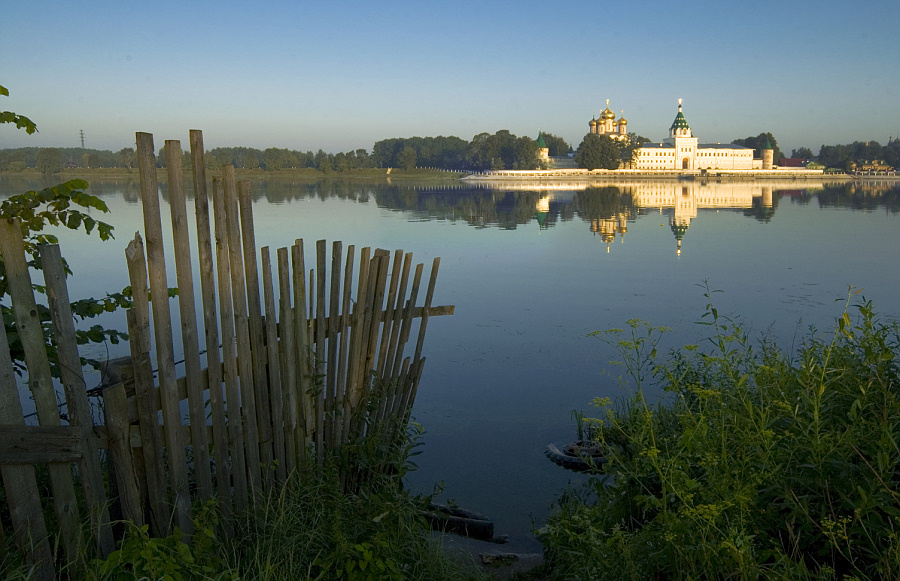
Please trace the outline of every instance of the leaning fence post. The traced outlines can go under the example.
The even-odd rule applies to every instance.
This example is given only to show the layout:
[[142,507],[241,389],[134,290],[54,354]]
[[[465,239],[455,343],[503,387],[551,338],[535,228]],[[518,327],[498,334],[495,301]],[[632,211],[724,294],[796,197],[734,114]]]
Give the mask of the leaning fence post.
[[[17,543],[24,553],[27,562],[35,566],[35,576],[42,581],[55,578],[53,563],[53,557],[43,516],[34,467],[30,465],[0,465],[0,472],[6,492],[10,515]],[[6,332],[1,332],[0,337],[0,425],[24,426],[25,424]]]
[[182,151],[178,140],[167,140],[165,147],[168,177],[170,211],[171,215],[180,316],[180,320],[190,427],[194,471],[198,495],[202,501],[212,497],[212,482],[210,458],[202,380],[195,304],[190,241],[188,230],[186,205],[182,167]]
[[80,463],[85,497],[90,509],[92,528],[98,535],[97,541],[104,557],[116,549],[111,527],[96,438],[93,429],[93,420],[88,402],[77,343],[74,322],[65,279],[66,275],[59,245],[42,245],[40,250],[50,314],[55,336],[61,379],[66,395],[69,423],[80,428],[85,455]]
[[223,385],[215,293],[215,271],[212,247],[209,201],[206,178],[205,156],[201,130],[190,130],[190,138],[195,204],[196,225],[198,245],[199,272],[203,305],[209,397],[213,430],[213,443],[216,471],[216,485],[218,505],[225,517],[226,523],[231,513],[231,467],[229,461],[229,442],[223,395]]
[[[57,426],[61,425],[44,336],[35,301],[22,238],[20,220],[0,220],[0,252],[3,256],[15,320],[15,325],[24,353],[28,374],[28,384],[33,395],[39,422],[42,426]],[[76,558],[79,540],[78,535],[80,519],[70,464],[50,463],[49,468],[55,508],[67,557],[71,559]]]
[[159,195],[156,172],[156,162],[152,134],[139,132],[136,134],[137,154],[139,165],[146,246],[146,253],[151,293],[157,365],[163,416],[163,430],[165,437],[169,471],[175,496],[176,517],[183,535],[189,539],[193,532],[185,448],[181,432],[182,424],[179,411],[179,400],[176,380],[171,318],[169,305],[164,246],[161,222]]

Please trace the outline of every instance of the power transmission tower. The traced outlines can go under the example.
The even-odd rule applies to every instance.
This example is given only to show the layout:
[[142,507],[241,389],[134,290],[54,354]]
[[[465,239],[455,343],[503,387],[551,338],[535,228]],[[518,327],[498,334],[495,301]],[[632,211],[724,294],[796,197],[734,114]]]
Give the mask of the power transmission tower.
[[84,149],[84,131],[83,128],[80,132],[81,148]]

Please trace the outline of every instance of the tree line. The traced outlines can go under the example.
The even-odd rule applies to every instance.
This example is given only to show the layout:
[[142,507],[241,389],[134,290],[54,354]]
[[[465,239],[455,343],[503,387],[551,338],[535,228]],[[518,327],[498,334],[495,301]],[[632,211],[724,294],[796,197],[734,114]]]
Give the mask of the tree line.
[[[541,168],[537,140],[527,136],[517,136],[506,129],[493,133],[481,132],[470,141],[452,136],[393,138],[377,141],[370,152],[364,148],[334,154],[322,151],[299,151],[282,148],[218,147],[207,150],[207,167],[213,169],[229,163],[240,169],[259,169],[273,171],[307,168],[329,173],[371,168],[401,168],[430,167],[456,171],[529,170]],[[135,150],[129,146],[118,151],[75,148],[24,148],[0,150],[0,171],[18,172],[31,167],[45,174],[56,173],[67,168],[135,168]],[[587,133],[574,154],[576,166],[589,169],[614,169],[632,160],[635,150],[650,140],[630,132],[625,140],[617,141],[606,136]],[[856,142],[845,145],[822,145],[816,160],[826,167],[847,170],[853,163],[880,160],[893,167],[900,167],[900,140],[893,139],[883,146],[874,141]],[[776,162],[784,156],[772,134],[766,131],[758,135],[734,140],[735,144],[752,147],[758,159],[767,141],[772,146]],[[552,157],[569,155],[572,147],[564,139],[543,131],[541,135]],[[791,158],[816,159],[809,148],[793,149]],[[165,168],[165,154],[163,146],[157,154],[157,165]],[[183,165],[190,169],[190,155],[184,151]]]

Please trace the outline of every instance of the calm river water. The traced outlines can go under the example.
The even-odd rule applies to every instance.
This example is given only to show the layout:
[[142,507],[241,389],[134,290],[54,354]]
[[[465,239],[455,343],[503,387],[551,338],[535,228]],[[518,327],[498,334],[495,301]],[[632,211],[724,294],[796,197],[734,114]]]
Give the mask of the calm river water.
[[[666,348],[701,341],[705,327],[695,325],[707,303],[702,285],[707,280],[719,312],[738,316],[755,337],[769,332],[786,348],[811,325],[826,331],[841,313],[850,286],[860,289],[887,321],[900,318],[900,187],[890,182],[827,184],[810,181],[706,183],[669,180],[568,184],[508,183],[485,186],[452,185],[445,187],[331,181],[264,181],[253,183],[258,246],[285,247],[297,237],[408,251],[428,266],[436,255],[442,259],[434,305],[456,305],[456,315],[431,319],[424,351],[428,357],[413,414],[427,432],[408,485],[426,493],[443,481],[439,498],[492,516],[498,534],[510,533],[515,547],[536,548],[530,532],[533,518],[539,525],[566,484],[584,479],[550,463],[542,454],[548,442],[566,443],[576,436],[572,410],[589,410],[592,398],[627,396],[617,381],[619,369],[607,363],[617,355],[597,339],[586,336],[592,331],[624,326],[627,319],[638,318],[674,329],[664,338]],[[112,212],[99,218],[114,224],[117,240],[105,243],[71,232],[60,232],[62,249],[76,275],[69,282],[72,298],[116,292],[128,284],[123,248],[142,224],[137,180],[95,181],[88,191],[103,198]],[[0,197],[50,185],[0,178]],[[110,357],[127,353],[124,346],[110,346]],[[97,348],[88,355],[104,358],[107,350]],[[102,323],[125,327],[113,317]]]

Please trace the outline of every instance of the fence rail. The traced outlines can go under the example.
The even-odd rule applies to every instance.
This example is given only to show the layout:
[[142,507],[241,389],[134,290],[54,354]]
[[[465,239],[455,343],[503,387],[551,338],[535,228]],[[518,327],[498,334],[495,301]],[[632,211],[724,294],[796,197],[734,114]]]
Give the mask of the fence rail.
[[[274,251],[256,248],[249,181],[236,182],[233,166],[223,166],[222,176],[208,180],[201,131],[190,131],[196,239],[189,239],[180,141],[165,141],[178,300],[169,300],[163,229],[152,134],[136,133],[145,233],[137,233],[124,252],[135,303],[127,312],[130,355],[111,366],[118,380],[102,390],[103,423],[95,426],[90,416],[58,246],[43,247],[41,253],[68,414],[68,426],[61,423],[18,221],[0,223],[0,241],[19,337],[25,348],[28,384],[37,409],[39,426],[26,426],[5,334],[0,338],[0,465],[12,529],[25,559],[35,566],[36,579],[53,578],[55,561],[77,555],[83,523],[90,519],[96,554],[106,555],[115,547],[107,505],[116,506],[125,520],[148,526],[154,535],[168,535],[177,525],[186,538],[192,534],[191,503],[215,498],[229,528],[229,516],[246,511],[262,494],[284,482],[290,473],[324,461],[325,455],[383,425],[405,426],[424,367],[423,344],[429,317],[453,314],[453,306],[432,306],[440,259],[435,257],[426,279],[423,264],[414,265],[411,252],[346,248],[339,242],[316,241],[308,263],[303,239]],[[58,532],[48,530],[34,468],[47,463]],[[184,376],[176,377],[174,308],[184,357]],[[66,554],[54,556],[52,548],[58,539]],[[194,297],[194,275],[199,276],[200,297]],[[199,268],[196,274],[190,265],[195,251]]]

